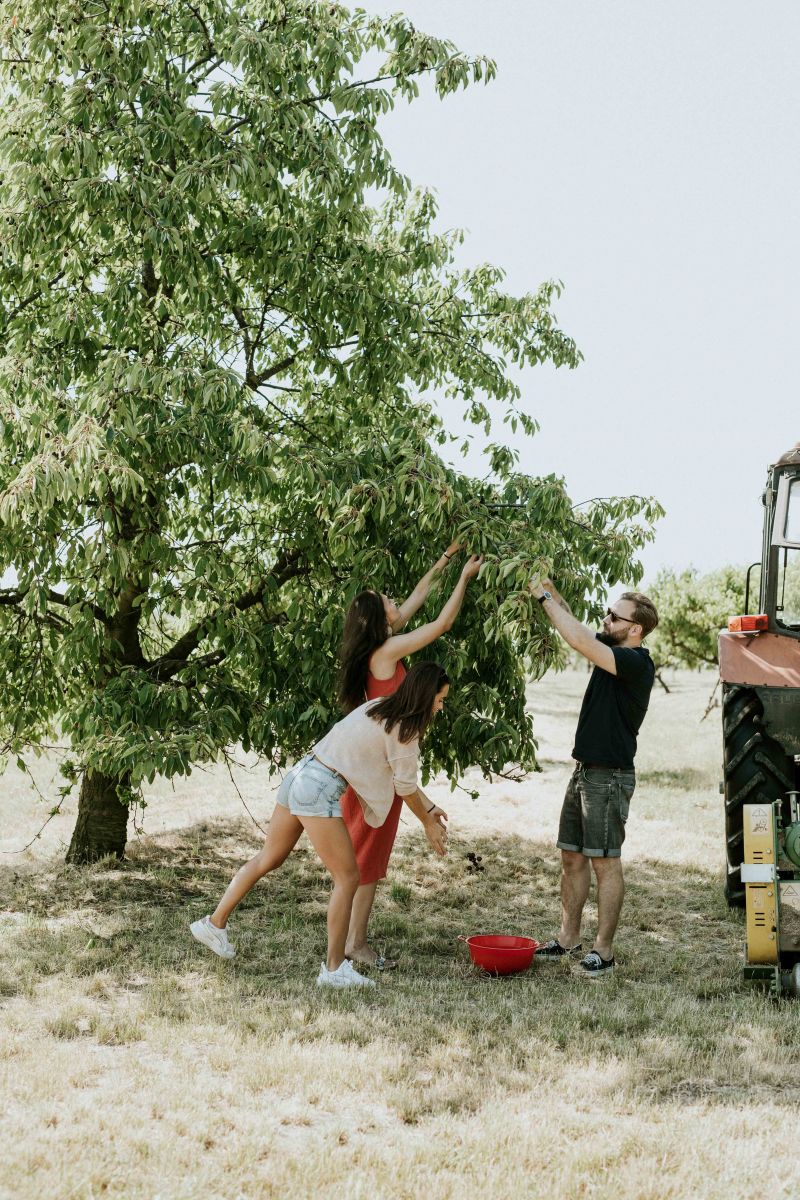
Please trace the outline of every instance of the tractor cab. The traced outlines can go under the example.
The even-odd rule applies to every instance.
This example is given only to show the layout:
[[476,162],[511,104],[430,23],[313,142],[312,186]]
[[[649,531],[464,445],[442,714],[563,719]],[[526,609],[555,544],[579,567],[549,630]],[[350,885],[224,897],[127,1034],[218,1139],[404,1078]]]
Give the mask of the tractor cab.
[[761,602],[769,617],[769,630],[779,635],[800,638],[800,443],[779,460],[771,469],[763,499],[765,508],[764,538],[762,561],[766,566],[762,568],[763,584]]

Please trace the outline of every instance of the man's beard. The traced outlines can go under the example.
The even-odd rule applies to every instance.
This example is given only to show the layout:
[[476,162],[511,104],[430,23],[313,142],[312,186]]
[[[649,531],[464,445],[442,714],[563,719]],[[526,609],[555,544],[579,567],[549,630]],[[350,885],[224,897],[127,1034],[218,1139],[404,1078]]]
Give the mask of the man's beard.
[[618,633],[602,631],[596,635],[597,639],[603,644],[609,646],[614,646],[619,645],[624,642],[627,636],[627,628]]

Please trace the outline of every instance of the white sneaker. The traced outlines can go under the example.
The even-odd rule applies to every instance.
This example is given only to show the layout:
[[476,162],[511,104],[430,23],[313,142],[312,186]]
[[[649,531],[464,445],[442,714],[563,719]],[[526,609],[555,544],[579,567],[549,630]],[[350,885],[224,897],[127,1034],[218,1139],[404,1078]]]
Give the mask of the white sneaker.
[[364,976],[354,969],[350,960],[345,959],[335,971],[329,970],[323,962],[321,965],[320,972],[317,978],[317,986],[327,986],[335,988],[360,987],[375,988],[375,981]]
[[228,940],[227,928],[219,929],[211,923],[209,916],[205,916],[190,924],[190,932],[196,940],[222,958],[231,959],[235,957],[235,949]]

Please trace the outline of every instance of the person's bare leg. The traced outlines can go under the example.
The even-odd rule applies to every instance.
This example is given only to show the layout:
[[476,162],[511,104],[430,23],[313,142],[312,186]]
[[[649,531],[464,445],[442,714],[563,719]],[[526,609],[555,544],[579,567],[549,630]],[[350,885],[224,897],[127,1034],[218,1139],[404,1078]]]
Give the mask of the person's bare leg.
[[338,817],[302,817],[302,824],[315,850],[332,877],[333,885],[327,913],[328,943],[326,967],[334,972],[344,960],[347,934],[350,923],[353,900],[360,882],[360,875],[350,837],[343,819]]
[[359,961],[373,964],[377,959],[377,954],[368,944],[368,926],[377,888],[377,880],[367,884],[361,884],[356,891],[352,906],[349,928],[346,941],[346,956]]
[[589,859],[581,853],[562,850],[561,898],[562,904],[562,919],[558,939],[560,945],[568,949],[579,944],[582,914],[588,896],[591,877]]
[[210,923],[218,928],[224,928],[230,915],[242,899],[263,876],[281,865],[294,847],[302,832],[302,823],[282,805],[276,805],[267,832],[263,848],[237,872],[210,918]]
[[621,858],[617,857],[595,858],[591,859],[597,882],[598,927],[593,949],[603,958],[607,960],[613,956],[613,942],[623,902],[625,889]]

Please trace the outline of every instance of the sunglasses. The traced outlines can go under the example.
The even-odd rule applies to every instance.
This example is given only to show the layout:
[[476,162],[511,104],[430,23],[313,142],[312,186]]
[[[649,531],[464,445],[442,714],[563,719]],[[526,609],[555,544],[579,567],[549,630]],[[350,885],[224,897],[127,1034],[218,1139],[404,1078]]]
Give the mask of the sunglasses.
[[626,618],[615,612],[609,608],[606,611],[606,616],[611,618],[616,621],[624,621],[628,623],[637,623],[634,619]]

